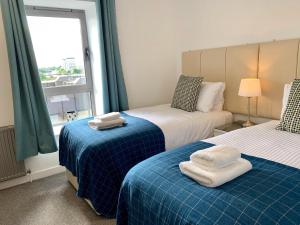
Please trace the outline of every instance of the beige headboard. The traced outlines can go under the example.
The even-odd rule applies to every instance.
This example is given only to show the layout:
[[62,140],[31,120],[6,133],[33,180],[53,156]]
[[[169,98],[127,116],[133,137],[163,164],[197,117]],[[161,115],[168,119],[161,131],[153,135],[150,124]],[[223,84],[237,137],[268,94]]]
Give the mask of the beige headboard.
[[241,78],[252,77],[257,77],[261,80],[262,88],[262,96],[258,98],[253,98],[251,102],[251,114],[255,116],[277,119],[279,119],[282,106],[282,100],[284,84],[292,82],[296,78],[300,78],[300,67],[299,47],[300,39],[292,39],[294,40],[272,41],[274,42],[251,44],[211,49],[206,49],[184,52],[182,55],[182,73],[187,75],[202,76],[208,81],[225,81],[226,85],[225,98],[225,109],[234,113],[239,113],[243,114],[247,113],[247,99],[237,95]]

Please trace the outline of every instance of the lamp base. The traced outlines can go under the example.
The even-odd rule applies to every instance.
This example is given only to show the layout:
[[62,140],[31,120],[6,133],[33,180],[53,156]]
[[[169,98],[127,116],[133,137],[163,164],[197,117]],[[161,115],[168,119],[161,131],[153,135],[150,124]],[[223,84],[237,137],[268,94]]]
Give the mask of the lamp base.
[[249,120],[248,120],[241,125],[244,127],[250,127],[256,125],[255,123]]

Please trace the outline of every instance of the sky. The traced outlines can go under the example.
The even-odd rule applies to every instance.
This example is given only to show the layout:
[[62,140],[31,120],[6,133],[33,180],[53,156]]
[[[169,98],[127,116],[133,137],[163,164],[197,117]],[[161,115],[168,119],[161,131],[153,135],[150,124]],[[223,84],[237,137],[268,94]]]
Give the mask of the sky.
[[63,66],[63,58],[74,57],[77,64],[81,67],[83,67],[83,57],[82,44],[81,31],[80,20],[75,18],[64,18],[46,17],[28,16],[27,18],[28,22],[35,53],[37,62],[39,68],[44,67],[59,66]]

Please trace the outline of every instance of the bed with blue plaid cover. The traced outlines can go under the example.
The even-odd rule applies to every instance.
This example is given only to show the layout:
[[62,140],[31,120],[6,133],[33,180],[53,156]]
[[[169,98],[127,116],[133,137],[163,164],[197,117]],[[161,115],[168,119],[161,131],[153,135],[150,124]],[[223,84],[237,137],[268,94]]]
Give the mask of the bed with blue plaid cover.
[[120,193],[117,217],[117,225],[210,225],[214,224],[219,225],[250,225],[287,224],[300,225],[300,173],[299,169],[294,168],[267,160],[246,155],[242,155],[242,157],[250,160],[253,165],[253,169],[242,176],[217,188],[208,188],[200,185],[181,173],[178,166],[179,162],[189,160],[190,154],[200,149],[204,149],[212,146],[212,144],[201,142],[197,142],[168,152],[162,153],[140,163],[130,170],[124,179]]
[[122,113],[122,117],[126,119],[127,124],[125,126],[101,131],[96,131],[88,126],[88,119],[80,120],[66,124],[62,129],[59,140],[59,156],[60,164],[70,170],[77,179],[79,185],[77,195],[83,198],[89,199],[97,212],[107,217],[115,217],[120,187],[123,180],[127,172],[136,164],[148,158],[165,150],[165,142],[163,133],[160,128],[149,121]]

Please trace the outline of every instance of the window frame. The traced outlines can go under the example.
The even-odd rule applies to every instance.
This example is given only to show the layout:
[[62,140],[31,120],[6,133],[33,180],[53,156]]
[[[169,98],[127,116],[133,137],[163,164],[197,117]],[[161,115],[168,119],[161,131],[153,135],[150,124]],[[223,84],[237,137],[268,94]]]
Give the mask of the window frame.
[[85,11],[76,9],[56,8],[49,7],[31,6],[27,5],[25,8],[26,12],[26,16],[48,17],[61,18],[72,18],[80,20],[81,30],[82,48],[85,74],[86,80],[86,84],[82,85],[73,85],[65,86],[51,87],[43,88],[43,91],[46,98],[54,96],[75,94],[82,93],[90,93],[91,110],[93,115],[95,114],[95,106],[93,85],[92,68],[91,66],[90,53],[88,34]]

